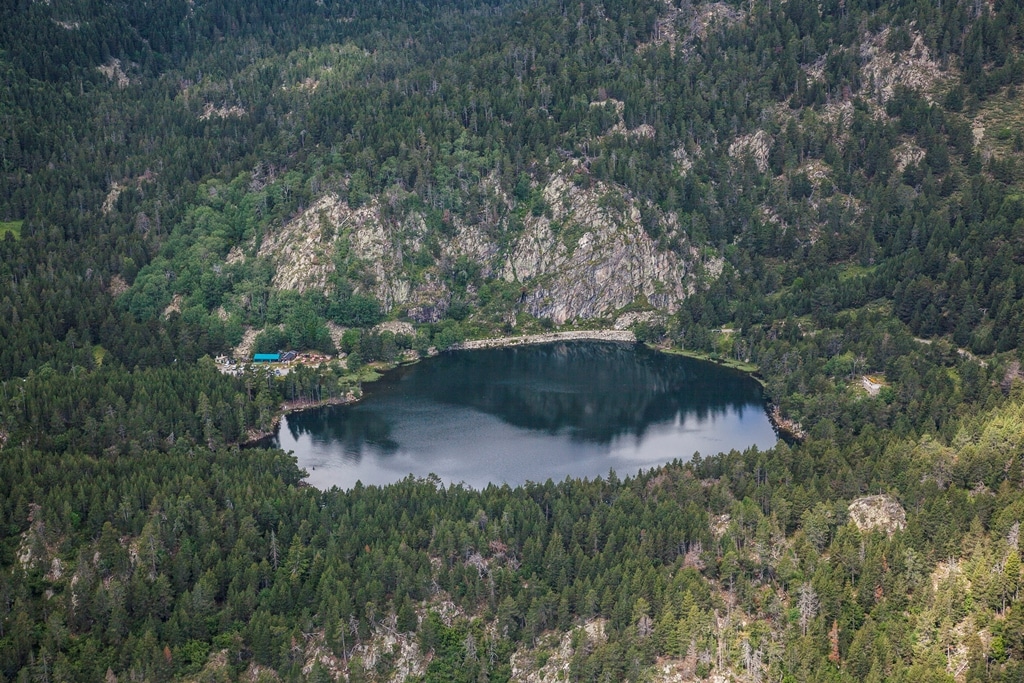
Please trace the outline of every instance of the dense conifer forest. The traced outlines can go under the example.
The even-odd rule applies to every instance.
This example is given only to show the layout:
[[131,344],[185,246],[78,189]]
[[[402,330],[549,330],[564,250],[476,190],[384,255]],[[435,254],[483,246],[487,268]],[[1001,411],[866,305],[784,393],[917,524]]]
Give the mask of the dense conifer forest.
[[[1024,579],[1020,555],[1024,479],[1024,7],[1010,0],[671,0],[183,1],[4,0],[0,15],[0,681],[112,681],[1004,681],[1024,681]],[[690,455],[649,472],[476,490],[430,478],[344,491],[311,489],[288,454],[239,446],[271,428],[283,402],[328,400],[357,391],[374,365],[472,338],[541,330],[607,327],[627,313],[641,342],[756,365],[769,403],[805,434],[766,451]],[[524,255],[532,235],[543,235],[565,268],[599,235],[633,234],[673,278],[591,306]],[[280,377],[258,370],[225,375],[211,359],[236,349],[344,351],[346,360]],[[287,241],[315,231],[318,251],[292,258]],[[411,334],[379,328],[382,321],[409,323]]]

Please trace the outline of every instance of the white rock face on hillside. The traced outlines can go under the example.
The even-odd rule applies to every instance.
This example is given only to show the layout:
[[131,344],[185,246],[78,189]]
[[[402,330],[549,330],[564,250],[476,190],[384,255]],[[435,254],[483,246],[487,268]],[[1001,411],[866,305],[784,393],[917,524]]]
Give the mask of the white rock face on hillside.
[[[693,287],[692,266],[699,254],[693,249],[679,253],[679,231],[672,215],[662,221],[661,232],[678,246],[674,252],[651,238],[642,226],[639,205],[620,188],[595,181],[583,188],[558,173],[541,189],[549,210],[540,216],[526,215],[522,230],[502,246],[497,239],[508,228],[513,202],[484,181],[490,192],[489,208],[472,226],[455,215],[445,215],[445,234],[431,237],[422,213],[386,208],[400,206],[400,198],[384,195],[353,209],[336,194],[327,194],[281,228],[264,235],[256,254],[275,265],[274,287],[284,290],[329,290],[332,275],[341,263],[357,292],[373,294],[385,308],[404,307],[415,320],[434,321],[443,317],[451,299],[444,273],[462,257],[477,265],[483,278],[499,277],[522,284],[521,307],[536,317],[550,318],[556,323],[610,314],[644,296],[653,307],[672,312]],[[428,238],[438,240],[426,267],[420,258]],[[237,247],[227,258],[230,263],[244,258]],[[713,277],[717,270],[715,262],[702,264]]]
[[763,130],[759,130],[752,134],[737,137],[730,144],[728,150],[730,157],[739,158],[748,155],[752,157],[758,170],[763,173],[768,170],[768,159],[772,144],[772,138]]
[[898,530],[903,530],[906,526],[906,516],[905,511],[898,501],[887,495],[877,495],[855,499],[849,506],[850,518],[860,531],[880,530],[890,535]]
[[895,54],[885,49],[885,44],[891,29],[887,28],[861,44],[861,58],[864,64],[863,70],[863,83],[873,84],[875,90],[872,94],[882,103],[887,102],[893,95],[899,86],[911,88],[921,93],[928,101],[932,101],[932,94],[944,76],[940,64],[932,58],[923,36],[916,32],[912,33],[912,47],[903,53]]
[[265,235],[257,255],[271,259],[277,269],[272,284],[279,289],[292,289],[302,292],[326,288],[329,275],[334,271],[333,254],[335,232],[340,224],[372,221],[374,210],[368,207],[354,211],[332,194],[320,198],[315,204],[277,231],[272,231]]
[[[403,242],[393,225],[383,219],[380,204],[376,199],[354,210],[335,194],[328,194],[280,229],[264,236],[257,255],[271,259],[277,270],[272,284],[278,289],[299,291],[316,290],[327,291],[329,279],[336,269],[336,257],[339,239],[346,239],[353,256],[365,262],[368,276],[365,289],[376,296],[386,307],[405,302],[409,297],[411,284],[400,276],[403,260]],[[412,228],[424,229],[421,224]]]
[[592,318],[623,307],[644,295],[654,307],[673,311],[690,290],[690,264],[671,251],[664,250],[643,230],[637,205],[615,193],[616,189],[597,182],[588,189],[578,187],[563,176],[559,175],[552,178],[544,190],[545,199],[552,209],[552,217],[532,217],[507,257],[502,273],[505,280],[522,282],[526,287],[525,306],[530,313],[539,317],[549,317],[557,324],[576,318]]

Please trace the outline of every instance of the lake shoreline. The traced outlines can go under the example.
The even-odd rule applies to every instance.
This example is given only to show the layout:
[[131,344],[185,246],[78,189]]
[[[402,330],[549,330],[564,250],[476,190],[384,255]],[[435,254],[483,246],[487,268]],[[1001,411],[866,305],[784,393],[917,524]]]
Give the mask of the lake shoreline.
[[[638,343],[635,334],[629,330],[606,329],[553,332],[514,336],[496,337],[464,341],[452,345],[444,351],[454,351],[492,349],[575,341]],[[319,401],[290,401],[281,404],[269,430],[258,433],[250,433],[240,446],[252,446],[276,434],[283,417],[289,414],[331,406],[354,404],[362,400],[363,392],[357,393],[350,392],[344,396],[330,398]],[[759,375],[757,367],[751,364],[715,358],[708,354],[662,346],[645,344],[648,348],[666,354],[683,356],[741,372],[751,377],[763,388],[767,385]],[[765,411],[778,436],[784,440],[803,441],[807,436],[797,423],[781,415],[778,407],[765,399]],[[425,358],[437,355],[438,351],[432,349],[433,353],[423,354],[414,359],[377,367],[378,379],[386,372],[402,365],[414,364]]]
[[[649,348],[672,355],[678,355],[714,364],[744,373],[756,381],[763,389],[767,389],[767,382],[761,377],[758,366],[746,362],[720,358],[704,353],[648,344]],[[765,398],[765,410],[768,417],[779,438],[789,443],[799,443],[804,441],[807,435],[798,422],[782,415],[780,407]]]
[[628,330],[585,330],[577,331],[554,332],[516,336],[488,338],[477,340],[471,340],[455,344],[446,349],[450,351],[501,348],[551,343],[563,341],[603,341],[636,343],[637,339],[634,333]]
[[306,400],[299,400],[287,401],[281,404],[277,413],[272,417],[270,429],[264,431],[250,430],[245,439],[237,444],[241,447],[254,447],[261,441],[274,436],[279,428],[282,418],[288,415],[324,407],[346,405],[358,402],[363,397],[350,391],[343,396],[332,397],[316,401]]
[[773,403],[769,403],[766,408],[768,415],[770,421],[777,433],[784,441],[800,443],[806,439],[807,435],[799,423],[782,415],[779,406]]
[[[636,338],[633,332],[628,330],[585,330],[543,333],[516,336],[496,337],[460,342],[448,347],[443,351],[475,350],[513,347],[570,341],[598,341],[628,343],[636,343]],[[363,395],[361,390],[358,394],[351,392],[341,397],[334,397],[317,401],[289,401],[282,403],[273,418],[269,429],[265,431],[250,431],[238,445],[244,447],[251,447],[268,438],[274,436],[278,429],[282,418],[288,414],[332,406],[353,404],[359,402]],[[416,358],[399,361],[393,364],[385,364],[375,367],[379,376],[372,381],[377,381],[386,372],[401,366],[415,364],[423,359],[439,355],[439,351],[432,349],[427,354],[419,354]]]
[[750,376],[764,388],[766,384],[759,374],[759,368],[755,365],[750,363],[717,357],[710,354],[671,347],[647,344],[648,348],[672,355],[678,355],[701,361],[712,363],[718,366],[741,372]]
[[[510,347],[464,353],[459,347],[422,364],[396,368],[379,382],[363,386],[365,400],[348,405],[292,414],[282,419],[277,438],[261,443],[293,452],[312,486],[349,488],[356,481],[382,486],[406,475],[424,476],[432,472],[448,483],[464,482],[478,488],[489,484],[603,476],[610,469],[623,474],[658,467],[673,460],[755,446],[766,451],[779,441],[766,413],[763,391],[743,373],[714,364],[676,357],[633,343],[624,343],[618,334],[598,341],[532,336],[528,347],[520,337]],[[508,347],[509,341],[480,340],[478,345]]]

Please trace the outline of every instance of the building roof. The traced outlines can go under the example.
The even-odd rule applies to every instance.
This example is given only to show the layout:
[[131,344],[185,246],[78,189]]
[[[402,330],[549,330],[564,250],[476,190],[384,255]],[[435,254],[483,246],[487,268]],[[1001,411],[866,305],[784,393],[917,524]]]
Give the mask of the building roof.
[[255,353],[252,359],[256,362],[266,362],[279,361],[281,355],[278,353]]

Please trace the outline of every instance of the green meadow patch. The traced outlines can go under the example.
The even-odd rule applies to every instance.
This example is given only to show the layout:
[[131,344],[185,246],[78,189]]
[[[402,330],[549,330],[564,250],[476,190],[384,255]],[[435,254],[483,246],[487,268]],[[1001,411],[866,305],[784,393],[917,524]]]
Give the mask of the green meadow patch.
[[13,234],[14,238],[20,238],[23,220],[15,220],[13,221],[0,221],[0,239],[3,239],[9,233]]

